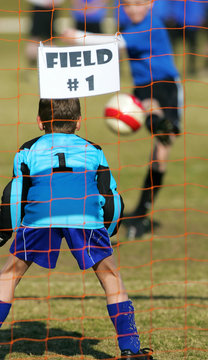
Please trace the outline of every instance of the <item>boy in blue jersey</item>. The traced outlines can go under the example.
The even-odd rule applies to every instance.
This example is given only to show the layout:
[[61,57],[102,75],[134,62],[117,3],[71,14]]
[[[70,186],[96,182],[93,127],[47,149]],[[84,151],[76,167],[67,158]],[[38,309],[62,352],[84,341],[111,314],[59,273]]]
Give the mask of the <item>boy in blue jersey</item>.
[[135,210],[131,214],[126,214],[124,223],[128,229],[128,237],[131,238],[139,237],[148,232],[150,232],[154,225],[157,226],[157,222],[152,224],[147,214],[151,209],[157,195],[162,186],[163,180],[166,170],[167,159],[172,145],[176,137],[180,132],[180,108],[182,105],[182,92],[179,79],[179,74],[174,64],[173,57],[173,53],[166,29],[160,19],[156,16],[152,10],[152,2],[147,0],[123,0],[122,3],[125,11],[133,24],[124,30],[123,37],[129,56],[132,75],[134,83],[134,95],[142,101],[144,107],[148,114],[146,118],[146,127],[154,137],[155,144],[150,166],[147,172],[143,186],[143,190]]
[[67,243],[80,268],[84,269],[93,268],[106,294],[108,312],[117,332],[119,345],[123,359],[135,358],[131,356],[135,354],[142,360],[152,360],[151,350],[140,349],[139,337],[134,318],[134,309],[125,289],[119,272],[115,264],[113,253],[109,237],[115,234],[118,229],[123,210],[123,201],[116,189],[116,183],[109,168],[102,149],[97,145],[77,136],[74,132],[80,128],[81,118],[80,104],[78,99],[51,100],[41,99],[39,104],[38,125],[40,130],[46,130],[44,135],[26,142],[15,155],[13,176],[12,180],[4,189],[0,211],[0,246],[4,245],[12,235],[12,231],[16,232],[14,240],[10,248],[10,255],[0,274],[0,327],[5,320],[10,310],[16,286],[24,274],[33,262],[45,268],[55,268],[63,236]]
[[[183,102],[183,96],[178,71],[175,66],[173,59],[173,52],[168,35],[164,25],[161,21],[152,11],[152,1],[148,0],[122,0],[121,5],[131,21],[130,25],[126,27],[118,44],[120,49],[127,49],[134,86],[134,94],[142,103],[146,111],[146,126],[148,130],[154,138],[154,149],[150,165],[147,171],[143,186],[143,190],[135,210],[131,214],[126,214],[123,223],[127,228],[127,234],[128,238],[133,239],[151,231],[154,225],[159,225],[151,220],[147,215],[151,208],[159,191],[162,187],[164,177],[169,153],[176,137],[180,132],[180,113]],[[86,45],[90,43],[101,43],[115,41],[114,37],[94,35],[86,36],[69,28],[64,34],[66,40],[71,43],[81,44],[83,40]]]

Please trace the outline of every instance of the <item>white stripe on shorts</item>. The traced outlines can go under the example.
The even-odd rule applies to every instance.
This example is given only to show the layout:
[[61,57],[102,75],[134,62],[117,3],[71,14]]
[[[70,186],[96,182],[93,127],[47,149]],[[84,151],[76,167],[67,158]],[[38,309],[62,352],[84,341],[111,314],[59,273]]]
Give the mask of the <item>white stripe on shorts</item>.
[[25,234],[26,228],[24,228],[23,233],[24,247],[25,257],[25,261],[27,261],[27,257],[26,246],[26,241]]

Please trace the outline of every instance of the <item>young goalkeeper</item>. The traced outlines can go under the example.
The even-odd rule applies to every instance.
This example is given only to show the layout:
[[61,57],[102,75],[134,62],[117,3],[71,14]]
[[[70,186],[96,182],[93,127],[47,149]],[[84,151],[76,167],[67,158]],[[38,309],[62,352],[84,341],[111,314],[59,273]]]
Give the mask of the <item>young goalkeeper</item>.
[[12,235],[12,230],[16,231],[15,238],[10,249],[10,255],[0,274],[0,326],[4,322],[10,310],[15,288],[24,274],[33,262],[45,268],[55,268],[63,236],[67,243],[80,268],[84,269],[93,268],[106,294],[108,312],[118,334],[118,341],[122,356],[126,359],[135,359],[132,355],[137,354],[141,360],[149,360],[153,358],[149,350],[141,349],[134,317],[134,309],[125,289],[119,272],[115,264],[113,253],[109,237],[117,233],[123,209],[122,199],[116,190],[116,183],[109,168],[102,149],[98,146],[74,134],[75,130],[80,130],[81,118],[80,104],[78,99],[52,100],[41,99],[39,105],[39,113],[37,119],[39,130],[46,130],[44,135],[26,142],[15,155],[13,179],[6,187],[3,192],[0,216],[0,246],[4,245]]
[[[132,23],[126,27],[118,44],[121,49],[127,48],[134,85],[134,95],[139,98],[142,102],[147,114],[146,119],[146,126],[148,130],[154,138],[154,150],[150,160],[150,165],[147,171],[142,188],[142,192],[134,211],[129,214],[125,214],[124,224],[129,228],[127,233],[129,238],[141,237],[144,234],[151,231],[151,223],[148,214],[162,186],[169,154],[177,134],[180,134],[180,112],[183,101],[183,95],[178,72],[174,64],[173,57],[173,52],[168,35],[164,25],[154,12],[152,5],[153,2],[149,0],[122,0],[121,5],[130,19]],[[69,29],[64,32],[65,41],[78,44],[83,43],[83,38],[85,44],[100,43],[114,41],[114,37],[110,36],[88,35]]]

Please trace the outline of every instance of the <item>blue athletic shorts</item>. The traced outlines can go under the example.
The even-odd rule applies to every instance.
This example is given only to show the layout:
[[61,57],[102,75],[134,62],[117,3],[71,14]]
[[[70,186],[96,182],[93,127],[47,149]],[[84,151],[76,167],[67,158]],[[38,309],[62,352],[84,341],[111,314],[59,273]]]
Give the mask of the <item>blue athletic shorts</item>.
[[18,230],[15,238],[10,248],[10,253],[23,260],[33,262],[45,268],[55,268],[59,254],[62,238],[65,237],[67,243],[81,270],[86,269],[91,267],[101,260],[111,255],[113,251],[108,233],[105,228],[99,229],[86,229],[64,228],[34,228],[20,227]]

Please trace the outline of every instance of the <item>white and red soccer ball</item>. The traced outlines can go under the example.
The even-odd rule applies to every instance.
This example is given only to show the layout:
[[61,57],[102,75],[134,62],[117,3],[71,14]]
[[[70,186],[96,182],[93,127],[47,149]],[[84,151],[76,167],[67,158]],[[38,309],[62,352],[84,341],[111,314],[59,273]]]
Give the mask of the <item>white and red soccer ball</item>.
[[114,132],[119,133],[125,135],[130,134],[140,129],[143,124],[145,120],[145,112],[143,107],[140,101],[135,96],[127,94],[117,94],[112,97],[107,103],[104,110],[104,114],[106,123],[109,128]]

